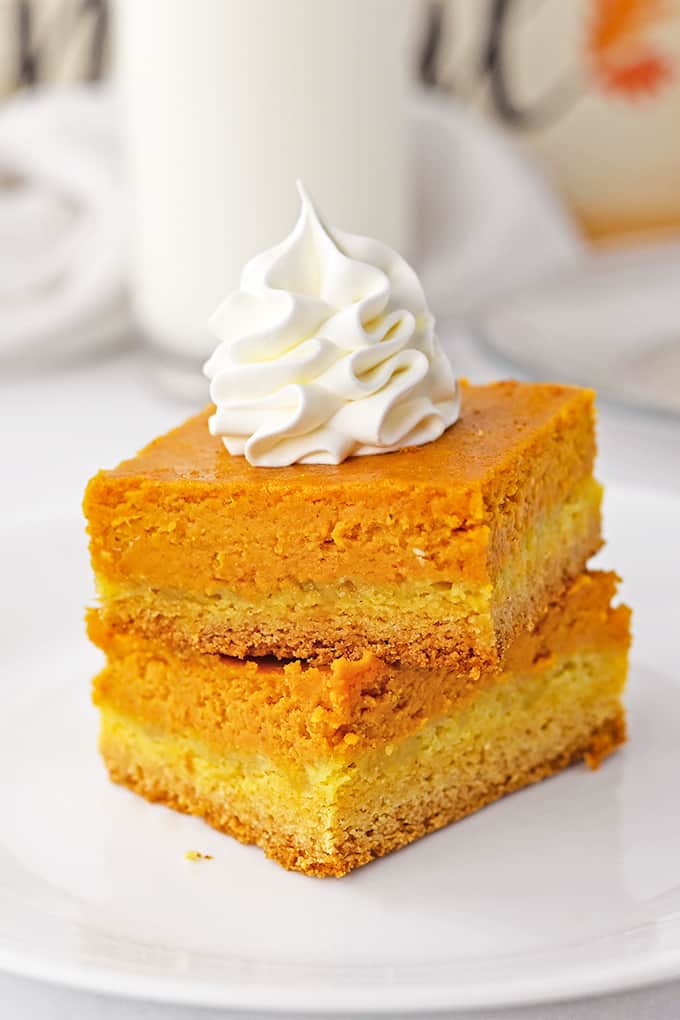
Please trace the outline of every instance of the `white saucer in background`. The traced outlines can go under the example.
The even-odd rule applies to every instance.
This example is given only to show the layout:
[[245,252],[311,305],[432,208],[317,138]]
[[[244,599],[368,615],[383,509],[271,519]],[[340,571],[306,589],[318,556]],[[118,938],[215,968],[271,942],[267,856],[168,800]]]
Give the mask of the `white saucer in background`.
[[627,249],[606,250],[582,256],[571,265],[472,314],[471,331],[501,355],[533,378],[547,378],[597,387],[603,396],[641,407],[680,414],[680,243],[669,242]]

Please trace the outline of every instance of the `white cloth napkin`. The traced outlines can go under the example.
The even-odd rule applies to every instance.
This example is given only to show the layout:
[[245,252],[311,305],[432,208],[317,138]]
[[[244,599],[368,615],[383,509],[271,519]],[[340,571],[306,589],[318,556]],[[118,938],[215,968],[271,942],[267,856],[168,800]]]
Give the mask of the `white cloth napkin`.
[[109,95],[99,87],[87,86],[66,89],[40,90],[19,95],[0,108],[0,367],[21,357],[38,366],[110,344],[130,330],[130,315],[126,295],[126,269],[123,240],[122,196]]
[[[435,315],[449,318],[505,356],[511,365],[532,375],[594,384],[619,398],[651,406],[680,411],[680,244],[661,244],[632,250],[595,253],[587,248],[552,186],[516,145],[494,125],[449,98],[420,92],[411,105],[410,124],[415,237],[412,255]],[[79,86],[24,94],[0,108],[0,365],[19,358],[45,364],[106,345],[131,334],[132,324],[126,290],[128,271],[124,245],[124,189],[121,180],[112,100],[106,87]]]

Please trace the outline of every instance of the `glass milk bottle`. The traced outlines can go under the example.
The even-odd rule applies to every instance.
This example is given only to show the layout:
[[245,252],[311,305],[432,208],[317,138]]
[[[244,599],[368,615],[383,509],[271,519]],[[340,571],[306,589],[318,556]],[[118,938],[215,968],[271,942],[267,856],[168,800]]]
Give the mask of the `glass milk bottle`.
[[389,0],[174,0],[118,0],[114,8],[115,71],[129,191],[133,296],[139,330],[156,354],[156,365],[175,389],[184,381],[194,389],[201,364],[216,344],[206,322],[220,301],[237,285],[246,259],[286,236],[295,220],[298,198],[294,182],[300,177],[334,224],[376,237],[403,251],[406,234],[403,97],[409,71],[405,50],[412,5]]

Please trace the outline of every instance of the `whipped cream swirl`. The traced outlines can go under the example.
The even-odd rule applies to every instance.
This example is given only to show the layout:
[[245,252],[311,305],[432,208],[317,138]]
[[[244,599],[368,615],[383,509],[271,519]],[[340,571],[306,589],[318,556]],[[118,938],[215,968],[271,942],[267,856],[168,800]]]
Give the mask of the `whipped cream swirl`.
[[405,260],[382,243],[326,227],[300,184],[301,214],[291,234],[282,243],[250,260],[242,274],[240,290],[227,297],[210,321],[220,342],[204,369],[216,409],[209,422],[211,434],[221,437],[230,454],[245,456],[255,466],[285,466],[296,462],[337,464],[350,456],[384,453],[434,441],[459,415],[459,391],[449,363],[440,346],[419,280]]

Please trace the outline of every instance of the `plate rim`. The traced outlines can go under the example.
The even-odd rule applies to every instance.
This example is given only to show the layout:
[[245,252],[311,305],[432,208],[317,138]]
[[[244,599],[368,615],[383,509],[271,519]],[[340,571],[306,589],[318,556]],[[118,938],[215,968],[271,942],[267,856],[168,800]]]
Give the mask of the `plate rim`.
[[0,971],[12,976],[41,981],[64,988],[125,999],[203,1008],[248,1009],[270,1014],[361,1014],[384,1015],[451,1010],[512,1008],[581,1000],[664,984],[680,978],[680,941],[676,948],[639,957],[635,964],[628,960],[606,966],[594,962],[588,970],[565,971],[559,976],[526,978],[491,986],[483,980],[463,986],[462,992],[451,983],[360,986],[331,986],[321,983],[310,986],[304,982],[297,985],[275,984],[231,983],[170,976],[141,975],[126,971],[118,973],[102,965],[60,965],[44,958],[15,953],[0,946]]

